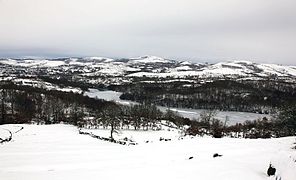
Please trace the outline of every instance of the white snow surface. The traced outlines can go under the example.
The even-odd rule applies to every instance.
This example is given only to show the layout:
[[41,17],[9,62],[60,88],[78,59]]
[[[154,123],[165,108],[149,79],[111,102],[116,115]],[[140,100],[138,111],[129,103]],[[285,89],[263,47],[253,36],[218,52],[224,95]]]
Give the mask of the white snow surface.
[[120,97],[122,93],[120,92],[112,91],[110,90],[102,91],[95,89],[89,88],[89,91],[87,91],[83,94],[91,98],[99,99],[103,99],[107,101],[116,101],[116,102],[120,101],[120,100],[119,96]]
[[[217,113],[215,117],[223,122],[225,122],[225,120],[227,120],[226,124],[229,125],[234,125],[237,123],[243,123],[248,120],[251,121],[259,119],[261,119],[264,117],[269,118],[272,116],[268,114],[263,114],[246,112],[226,111],[217,111]],[[184,117],[194,120],[198,120],[198,119],[203,111],[206,111],[203,109],[197,109],[179,108],[171,108],[169,109],[175,112],[181,116]],[[163,107],[158,107],[164,112],[168,109],[164,107]]]
[[130,63],[169,63],[170,61],[163,58],[154,56],[149,56],[148,55],[144,56],[135,58],[130,58]]
[[9,59],[5,60],[1,60],[0,62],[3,64],[11,65],[15,66],[28,67],[55,67],[60,66],[65,64],[65,62],[63,61],[46,60],[16,60]]
[[[51,90],[54,90],[66,92],[81,93],[82,91],[78,88],[68,87],[64,87],[62,88],[56,85],[52,84],[48,82],[45,82],[41,80],[36,80],[20,78],[10,78],[10,80],[11,80],[17,84],[22,85],[35,87],[40,88]],[[1,78],[0,81],[2,80]],[[5,80],[4,78],[3,80]]]
[[[274,165],[277,170],[276,175],[284,180],[296,180],[296,165],[294,161],[296,158],[296,151],[291,148],[295,142],[295,137],[291,137],[275,139],[234,139],[228,138],[216,139],[208,137],[187,137],[182,140],[174,139],[167,142],[161,141],[157,141],[150,143],[143,143],[133,146],[125,146],[104,141],[99,140],[86,135],[80,135],[76,127],[68,125],[19,125],[25,127],[22,131],[13,134],[13,138],[11,142],[0,144],[0,179],[7,180],[56,180],[113,179],[130,180],[137,179],[149,180],[153,179],[186,180],[196,179],[209,180],[275,180],[276,176],[270,177],[266,176],[266,172],[270,162]],[[138,138],[147,136],[144,134],[151,134],[146,138],[153,137],[153,132],[137,132],[132,135]],[[213,158],[213,153],[220,153],[223,157]],[[160,132],[164,135],[174,132],[165,130]],[[6,125],[5,128],[14,128],[15,125]],[[190,161],[189,157],[194,157]]]
[[120,104],[127,105],[138,104],[138,103],[131,101],[125,100],[121,100],[120,97],[122,94],[121,92],[111,91],[112,90],[101,91],[97,89],[95,89],[89,88],[89,91],[84,92],[84,96],[89,96],[87,97],[98,99],[102,99],[108,101],[113,101]]
[[7,139],[10,135],[9,131],[8,130],[4,128],[0,128],[0,139],[5,140],[3,139]]
[[191,70],[193,69],[188,66],[180,66],[175,69],[178,71],[184,71]]

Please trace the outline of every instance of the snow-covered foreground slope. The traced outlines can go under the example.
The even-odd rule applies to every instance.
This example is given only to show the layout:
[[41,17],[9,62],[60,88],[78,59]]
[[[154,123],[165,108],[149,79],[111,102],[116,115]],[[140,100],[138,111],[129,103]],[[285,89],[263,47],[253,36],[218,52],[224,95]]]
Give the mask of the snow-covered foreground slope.
[[[151,143],[144,143],[134,146],[125,146],[98,140],[89,136],[78,134],[77,127],[66,125],[50,125],[46,126],[28,125],[21,125],[25,128],[17,133],[13,133],[13,138],[11,142],[0,145],[0,179],[11,180],[48,180],[105,179],[171,179],[184,180],[189,179],[218,180],[254,180],[275,179],[275,177],[270,178],[265,174],[270,161],[274,164],[277,169],[277,174],[282,176],[282,180],[296,180],[296,165],[294,161],[296,158],[296,151],[291,148],[295,141],[295,137],[282,138],[278,139],[259,139],[255,140],[245,139],[233,139],[225,138],[221,139],[205,138],[192,138],[187,137],[182,140],[174,140],[166,142],[162,141],[158,141]],[[221,157],[213,158],[213,153],[218,153],[224,155]],[[5,128],[14,128],[15,125],[6,125]],[[190,161],[189,157],[194,157]],[[164,135],[167,131],[163,131]],[[138,132],[138,136],[142,136]]]

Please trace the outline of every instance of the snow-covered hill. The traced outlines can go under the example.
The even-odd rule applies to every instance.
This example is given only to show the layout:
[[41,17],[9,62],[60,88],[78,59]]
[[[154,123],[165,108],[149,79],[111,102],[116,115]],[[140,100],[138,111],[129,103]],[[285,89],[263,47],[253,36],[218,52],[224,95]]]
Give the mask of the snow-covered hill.
[[[206,137],[186,137],[182,139],[173,139],[170,141],[158,141],[155,138],[153,142],[145,143],[140,143],[135,146],[124,146],[96,139],[89,136],[79,134],[76,127],[67,125],[19,125],[25,127],[20,131],[14,131],[16,125],[2,125],[0,128],[10,129],[13,133],[12,141],[0,145],[0,179],[11,180],[48,180],[67,179],[76,180],[87,179],[116,179],[127,180],[140,179],[149,180],[153,179],[186,180],[196,179],[211,180],[268,180],[275,180],[279,176],[283,180],[296,180],[296,152],[292,147],[296,137],[291,137],[275,139],[235,139],[227,138],[217,139]],[[170,131],[167,130],[163,131],[136,132],[130,131],[127,133],[135,139],[143,140],[147,138],[155,137],[159,135],[173,137],[177,131]],[[270,162],[276,167],[276,176],[268,177],[266,172]],[[220,153],[221,157],[213,158],[214,153]]]
[[236,61],[222,62],[211,64],[192,63],[187,61],[181,61],[171,60],[153,56],[144,56],[140,57],[127,59],[115,59],[99,57],[74,58],[52,59],[0,59],[1,68],[0,75],[6,75],[10,72],[11,73],[22,70],[26,72],[36,73],[46,69],[50,73],[54,74],[61,73],[76,73],[85,76],[126,76],[130,78],[137,77],[159,77],[164,78],[168,77],[175,78],[196,77],[207,78],[218,77],[222,78],[227,77],[243,77],[264,78],[268,77],[287,78],[296,78],[296,66],[288,66],[273,64],[261,64],[248,61]]

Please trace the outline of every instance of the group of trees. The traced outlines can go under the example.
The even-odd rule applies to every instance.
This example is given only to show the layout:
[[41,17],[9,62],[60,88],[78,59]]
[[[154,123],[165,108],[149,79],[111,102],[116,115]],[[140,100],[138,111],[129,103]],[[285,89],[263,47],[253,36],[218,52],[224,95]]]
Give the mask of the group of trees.
[[[257,138],[279,137],[286,136],[295,135],[296,131],[296,84],[291,82],[282,81],[274,77],[267,77],[266,79],[258,80],[233,80],[229,79],[209,81],[203,84],[188,84],[188,82],[179,81],[165,82],[158,81],[147,83],[141,81],[119,86],[112,86],[111,88],[124,92],[120,98],[128,100],[136,101],[140,103],[152,103],[163,106],[170,107],[202,109],[207,109],[199,116],[197,121],[190,121],[179,117],[172,112],[167,113],[170,120],[177,124],[186,124],[190,126],[187,132],[189,134],[208,134],[215,137],[230,136],[234,137]],[[252,121],[248,121],[227,127],[227,122],[218,120],[215,117],[217,110],[236,111],[276,114],[270,119],[265,118]]]
[[276,115],[274,124],[277,137],[278,136],[291,136],[296,135],[296,104],[292,104],[294,105],[286,105],[280,108],[278,113]]
[[217,112],[216,110],[205,110],[203,111],[202,111],[199,118],[194,122],[192,122],[191,126],[187,130],[187,134],[192,135],[203,135],[208,134],[206,135],[211,135],[216,138],[220,138],[224,136],[227,127],[226,126],[226,121],[224,122],[216,118]]
[[193,135],[202,135],[206,134],[218,138],[225,136],[234,137],[239,138],[237,137],[246,138],[269,138],[273,137],[296,136],[296,104],[284,106],[279,109],[277,114],[273,117],[269,119],[265,117],[264,118],[251,121],[246,121],[243,123],[238,123],[234,125],[227,126],[227,118],[224,122],[215,118],[216,112],[215,110],[206,110],[200,114],[198,121],[192,122],[190,127],[187,131],[188,134]]
[[9,123],[29,123],[33,121],[37,123],[48,124],[55,123],[64,122],[76,125],[89,113],[90,114],[94,113],[113,103],[97,99],[93,99],[82,95],[70,92],[63,92],[54,90],[50,90],[50,91],[42,89],[27,87],[16,86],[12,84],[6,84],[1,86],[0,94],[1,104],[1,110],[0,124]]
[[0,124],[11,123],[32,123],[47,124],[64,122],[82,127],[101,128],[111,129],[110,137],[112,138],[117,129],[129,129],[140,130],[158,129],[161,120],[167,120],[172,122],[179,126],[189,125],[187,134],[196,135],[208,134],[218,138],[224,136],[255,138],[281,137],[286,136],[295,135],[296,131],[296,104],[288,104],[285,106],[281,107],[275,117],[271,119],[264,118],[256,121],[247,121],[243,123],[230,126],[226,126],[228,122],[223,122],[215,118],[217,113],[217,110],[206,110],[200,114],[197,121],[192,121],[187,118],[180,117],[175,111],[168,110],[164,114],[153,104],[149,102],[127,106],[119,105],[114,102],[110,102],[98,99],[90,98],[81,94],[51,90],[52,91],[30,87],[16,86],[12,84],[2,84],[0,90]]
[[138,130],[143,128],[143,130],[154,129],[156,128],[156,122],[161,121],[162,114],[155,106],[149,105],[142,105],[124,106],[113,103],[99,111],[96,112],[95,116],[90,119],[85,119],[80,122],[79,126],[89,128],[97,128],[110,129],[111,131],[110,137],[113,138],[113,134],[116,130],[121,129],[131,129]]
[[169,107],[189,108],[200,109],[215,109],[229,111],[257,112],[260,113],[270,113],[273,109],[278,107],[284,103],[296,103],[296,94],[295,89],[296,85],[292,83],[284,83],[269,81],[244,81],[222,80],[216,80],[218,81],[208,82],[204,84],[189,84],[185,82],[157,83],[136,83],[124,86],[124,92],[121,98],[124,99],[136,101],[141,103],[146,101],[159,105]]
[[16,86],[12,84],[2,84],[0,90],[0,96],[1,106],[0,111],[1,115],[0,120],[0,124],[17,123],[29,123],[48,124],[64,122],[82,127],[105,128],[111,129],[111,138],[113,138],[113,133],[118,129],[124,129],[122,128],[138,130],[141,129],[145,130],[158,128],[156,123],[161,121],[165,116],[170,117],[167,115],[162,113],[155,105],[149,104],[137,104],[130,106],[125,106],[117,104],[113,102],[106,101],[99,99],[90,98],[81,94],[51,90],[46,90],[37,88],[22,86]]

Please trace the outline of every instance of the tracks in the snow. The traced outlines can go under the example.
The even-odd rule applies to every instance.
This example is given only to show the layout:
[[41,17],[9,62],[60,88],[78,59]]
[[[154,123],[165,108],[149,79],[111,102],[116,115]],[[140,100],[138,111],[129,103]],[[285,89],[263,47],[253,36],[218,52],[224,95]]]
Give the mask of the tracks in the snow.
[[10,130],[2,128],[3,130],[7,131],[10,135],[9,136],[4,138],[0,138],[0,142],[1,144],[5,142],[10,142],[12,139],[12,132]]
[[109,138],[102,137],[94,134],[90,132],[89,134],[89,132],[85,132],[80,129],[79,130],[79,134],[87,135],[100,140],[107,141],[112,143],[116,143],[122,145],[137,145],[137,143],[128,141],[122,141]]
[[22,126],[13,126],[16,127],[20,128],[13,132],[11,130],[4,128],[0,128],[1,129],[8,132],[9,134],[9,136],[7,137],[1,138],[0,136],[0,144],[7,142],[10,142],[12,140],[13,134],[16,134],[23,130],[25,128]]

